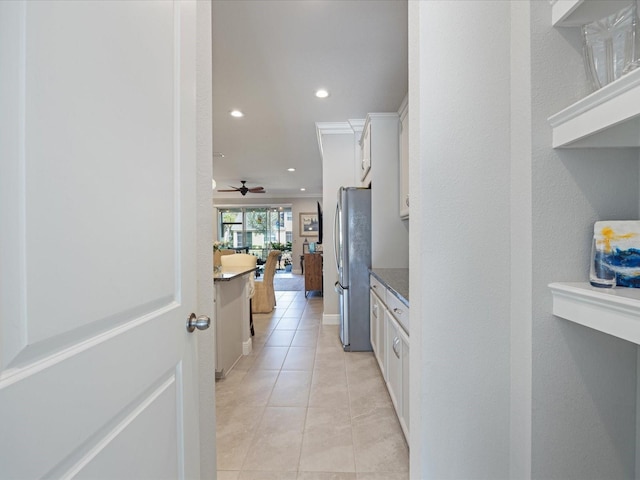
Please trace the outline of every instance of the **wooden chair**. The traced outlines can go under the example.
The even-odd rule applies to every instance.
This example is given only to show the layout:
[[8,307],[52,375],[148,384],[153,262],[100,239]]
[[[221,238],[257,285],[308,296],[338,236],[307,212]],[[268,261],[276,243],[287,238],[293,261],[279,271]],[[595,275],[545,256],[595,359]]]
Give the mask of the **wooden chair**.
[[269,254],[264,267],[264,271],[263,280],[260,282],[255,282],[255,294],[252,303],[253,313],[269,313],[272,311],[276,304],[275,294],[273,284],[273,279],[275,274],[277,259],[281,255],[281,251],[277,250],[272,250]]
[[[235,253],[232,255],[222,255],[220,259],[222,267],[247,267],[255,269],[257,265],[257,257],[253,255],[240,253]],[[255,282],[254,273],[247,275],[249,286],[248,292],[249,304],[249,321],[251,336],[255,335],[254,330],[252,313],[252,298],[255,293]]]

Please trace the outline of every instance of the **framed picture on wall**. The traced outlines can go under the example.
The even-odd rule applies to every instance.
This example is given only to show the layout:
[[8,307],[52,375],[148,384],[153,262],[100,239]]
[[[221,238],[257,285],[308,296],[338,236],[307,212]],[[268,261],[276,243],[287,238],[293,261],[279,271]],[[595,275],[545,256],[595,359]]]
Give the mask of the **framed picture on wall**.
[[299,213],[299,220],[300,236],[318,236],[319,232],[318,214],[315,212],[311,213]]

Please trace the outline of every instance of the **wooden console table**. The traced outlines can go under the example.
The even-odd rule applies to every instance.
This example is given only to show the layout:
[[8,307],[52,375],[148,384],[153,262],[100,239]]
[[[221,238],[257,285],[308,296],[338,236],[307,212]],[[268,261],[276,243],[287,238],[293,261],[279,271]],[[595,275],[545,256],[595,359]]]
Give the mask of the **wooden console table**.
[[304,255],[304,262],[305,266],[304,270],[305,284],[305,298],[309,291],[318,291],[323,292],[323,258],[321,253],[308,253]]

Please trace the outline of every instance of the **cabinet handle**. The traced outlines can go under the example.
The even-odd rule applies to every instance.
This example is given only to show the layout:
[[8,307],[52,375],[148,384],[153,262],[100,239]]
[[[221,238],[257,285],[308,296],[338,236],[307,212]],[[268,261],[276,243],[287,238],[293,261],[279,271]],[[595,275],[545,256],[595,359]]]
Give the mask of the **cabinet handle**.
[[397,358],[400,359],[400,355],[398,349],[398,345],[400,341],[400,339],[396,336],[393,341],[392,346],[393,351]]
[[405,201],[406,206],[409,207],[409,195],[407,195]]
[[396,307],[396,308],[393,309],[393,312],[399,315],[402,315],[403,314],[403,310],[400,309]]
[[376,304],[374,304],[372,309],[373,313],[373,314],[377,319],[378,315],[378,305]]

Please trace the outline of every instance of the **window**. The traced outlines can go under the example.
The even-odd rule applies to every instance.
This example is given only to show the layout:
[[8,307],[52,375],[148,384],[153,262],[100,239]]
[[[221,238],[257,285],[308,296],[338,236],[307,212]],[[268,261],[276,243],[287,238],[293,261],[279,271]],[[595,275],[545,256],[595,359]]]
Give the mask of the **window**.
[[219,236],[218,240],[223,243],[223,248],[233,248],[248,247],[250,253],[255,255],[265,261],[272,247],[272,243],[281,244],[285,249],[288,243],[289,249],[293,240],[292,223],[292,213],[289,207],[274,208],[270,207],[248,207],[244,208],[227,208],[219,210]]

